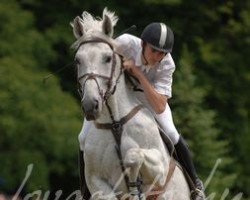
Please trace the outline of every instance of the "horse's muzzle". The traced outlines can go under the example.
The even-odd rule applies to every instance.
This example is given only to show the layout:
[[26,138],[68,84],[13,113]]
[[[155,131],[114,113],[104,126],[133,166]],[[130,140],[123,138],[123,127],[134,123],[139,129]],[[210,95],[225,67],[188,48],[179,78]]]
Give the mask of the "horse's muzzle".
[[84,99],[82,99],[81,102],[82,109],[87,120],[89,121],[94,120],[98,118],[100,112],[100,108],[99,103],[97,100],[92,100],[92,101]]

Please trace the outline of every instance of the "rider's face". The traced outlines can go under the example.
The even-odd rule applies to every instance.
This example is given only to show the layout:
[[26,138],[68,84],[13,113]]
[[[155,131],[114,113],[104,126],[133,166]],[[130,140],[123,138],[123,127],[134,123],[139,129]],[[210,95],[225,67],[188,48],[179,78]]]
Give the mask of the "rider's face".
[[159,51],[153,48],[149,45],[146,43],[144,46],[144,57],[148,63],[150,65],[154,65],[162,60],[163,58],[166,54],[166,53]]

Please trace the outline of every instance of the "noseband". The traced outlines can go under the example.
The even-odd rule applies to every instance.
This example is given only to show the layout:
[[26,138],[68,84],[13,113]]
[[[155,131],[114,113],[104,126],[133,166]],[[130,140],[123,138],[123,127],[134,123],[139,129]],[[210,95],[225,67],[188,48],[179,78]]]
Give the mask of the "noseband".
[[[110,76],[107,76],[94,73],[93,72],[84,74],[78,78],[78,90],[81,97],[83,97],[83,93],[81,89],[81,87],[80,80],[86,78],[86,79],[83,84],[83,89],[87,81],[93,79],[96,83],[98,87],[99,94],[101,97],[103,102],[107,100],[115,91],[116,89],[116,85],[122,73],[122,67],[120,68],[120,72],[113,90],[112,89],[112,81],[115,71],[116,63],[117,65],[116,58],[116,54],[119,55],[113,50],[113,46],[107,41],[101,38],[97,37],[90,40],[87,40],[80,43],[77,50],[83,45],[89,43],[104,43],[109,45],[113,52],[112,57],[112,66],[110,74]],[[105,93],[102,91],[99,85],[97,79],[99,78],[106,79],[107,81],[107,89]]]

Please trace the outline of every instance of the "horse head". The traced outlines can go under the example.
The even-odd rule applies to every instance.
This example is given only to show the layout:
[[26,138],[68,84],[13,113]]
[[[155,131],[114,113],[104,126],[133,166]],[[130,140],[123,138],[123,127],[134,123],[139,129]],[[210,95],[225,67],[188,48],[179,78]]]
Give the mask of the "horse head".
[[120,76],[122,71],[120,58],[113,50],[114,46],[112,37],[114,27],[118,19],[114,14],[105,8],[103,12],[103,18],[95,18],[87,12],[83,12],[82,17],[77,16],[71,24],[73,28],[73,33],[77,40],[72,47],[76,49],[75,60],[77,71],[77,77],[81,99],[81,104],[87,120],[93,120],[97,119],[101,112],[105,101],[106,101],[115,90],[117,82]]

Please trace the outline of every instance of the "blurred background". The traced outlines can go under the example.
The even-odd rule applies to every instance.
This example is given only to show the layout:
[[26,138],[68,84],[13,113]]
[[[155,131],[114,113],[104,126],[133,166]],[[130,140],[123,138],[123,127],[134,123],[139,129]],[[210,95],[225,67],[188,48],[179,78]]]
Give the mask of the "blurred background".
[[1,198],[15,194],[24,179],[29,164],[33,164],[33,169],[31,174],[20,194],[20,199],[28,193],[40,190],[44,196],[46,191],[50,191],[49,199],[54,199],[58,190],[62,190],[62,196],[66,197],[78,188],[78,136],[83,118],[80,107],[79,98],[76,91],[76,83],[74,66],[68,67],[43,82],[44,77],[61,69],[72,62],[74,58],[74,53],[70,46],[75,40],[69,23],[85,10],[96,16],[101,16],[104,6],[115,12],[120,18],[115,29],[115,35],[119,35],[121,31],[135,24],[138,28],[131,33],[138,36],[147,24],[154,21],[163,21],[173,29],[175,36],[175,43],[172,55],[176,64],[173,86],[173,97],[170,101],[177,129],[185,137],[192,151],[198,173],[207,186],[206,192],[210,199],[250,199],[250,139],[249,129],[250,65],[250,1],[238,0],[219,1],[215,0],[206,1],[182,0],[108,0],[93,0],[89,1],[77,0],[0,0],[0,194]]

